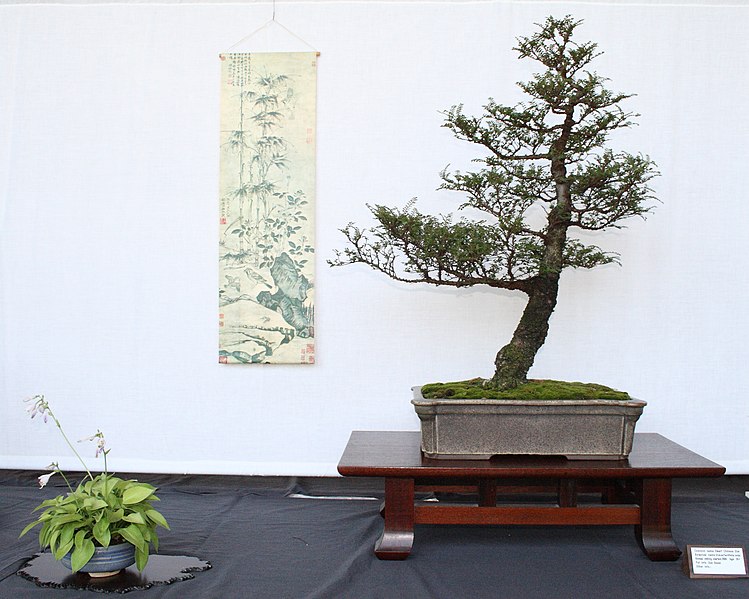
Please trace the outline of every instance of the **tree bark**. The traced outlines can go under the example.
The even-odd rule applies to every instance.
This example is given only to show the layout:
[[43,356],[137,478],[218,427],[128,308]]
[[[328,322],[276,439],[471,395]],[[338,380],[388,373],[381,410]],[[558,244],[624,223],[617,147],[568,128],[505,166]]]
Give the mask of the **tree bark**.
[[552,146],[551,172],[556,188],[556,205],[548,212],[546,232],[544,238],[544,253],[539,274],[528,288],[529,301],[510,342],[497,353],[495,360],[495,373],[490,382],[491,386],[502,390],[514,388],[527,381],[527,374],[535,359],[536,354],[545,341],[549,327],[549,319],[557,303],[560,274],[564,264],[564,250],[567,240],[567,231],[571,222],[571,199],[564,154],[573,123],[573,114],[571,108],[567,113],[561,135]]
[[497,353],[495,360],[495,373],[490,382],[491,386],[502,390],[513,388],[527,381],[527,374],[535,359],[536,354],[545,341],[549,327],[549,320],[557,302],[559,282],[559,273],[554,273],[538,279],[536,283],[529,292],[529,300],[517,327],[510,342]]

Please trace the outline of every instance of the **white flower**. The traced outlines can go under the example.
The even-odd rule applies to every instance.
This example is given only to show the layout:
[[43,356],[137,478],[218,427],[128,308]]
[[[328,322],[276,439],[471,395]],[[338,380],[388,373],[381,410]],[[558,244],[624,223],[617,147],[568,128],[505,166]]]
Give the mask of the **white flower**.
[[30,402],[26,410],[30,415],[32,419],[38,414],[42,414],[46,423],[48,419],[49,406],[43,395],[36,395],[23,401]]
[[97,430],[97,433],[88,437],[79,440],[78,443],[89,441],[96,441],[97,447],[95,457],[98,458],[100,454],[106,452],[106,441],[102,432]]
[[98,458],[100,454],[105,452],[106,450],[105,444],[105,440],[103,436],[101,436],[97,442],[97,447],[95,455],[96,458]]
[[53,475],[56,474],[56,471],[48,474],[42,475],[38,477],[38,481],[40,488],[43,488],[48,482]]

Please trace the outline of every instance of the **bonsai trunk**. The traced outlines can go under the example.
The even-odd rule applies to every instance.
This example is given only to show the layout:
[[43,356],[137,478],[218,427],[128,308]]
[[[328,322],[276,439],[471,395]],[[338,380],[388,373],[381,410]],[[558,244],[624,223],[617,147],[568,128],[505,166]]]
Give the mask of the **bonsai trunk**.
[[499,351],[495,359],[495,373],[489,384],[502,390],[514,388],[527,381],[527,373],[533,364],[536,354],[545,341],[548,331],[550,317],[556,305],[558,294],[560,273],[564,262],[564,250],[567,240],[567,233],[571,220],[571,205],[570,190],[564,158],[564,151],[572,126],[572,112],[568,111],[561,136],[552,146],[554,157],[551,161],[551,173],[555,182],[557,204],[548,212],[546,233],[544,237],[544,254],[539,276],[535,277],[526,290],[529,296],[528,303],[510,342]]
[[517,327],[510,342],[499,351],[495,359],[495,373],[490,382],[491,386],[504,390],[513,388],[525,382],[527,374],[533,364],[536,354],[545,341],[549,327],[549,320],[557,301],[559,281],[559,274],[555,273],[539,279],[529,292],[529,300]]

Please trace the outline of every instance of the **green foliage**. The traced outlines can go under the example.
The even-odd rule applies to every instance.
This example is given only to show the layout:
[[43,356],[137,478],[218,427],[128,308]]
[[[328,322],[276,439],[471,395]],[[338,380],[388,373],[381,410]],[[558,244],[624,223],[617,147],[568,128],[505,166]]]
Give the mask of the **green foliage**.
[[89,561],[96,547],[107,547],[111,544],[127,542],[136,547],[136,564],[141,571],[148,561],[150,544],[158,551],[157,526],[169,528],[167,521],[153,506],[152,502],[160,500],[155,494],[155,487],[135,480],[124,480],[110,474],[102,473],[80,484],[74,491],[43,501],[34,511],[43,510],[37,519],[22,529],[21,537],[40,524],[39,541],[42,548],[49,547],[57,561],[71,551],[71,565],[74,573]]
[[653,193],[648,183],[658,175],[654,163],[646,156],[613,151],[605,146],[612,131],[631,126],[636,115],[619,107],[631,95],[607,90],[608,80],[587,68],[599,54],[596,43],[572,41],[579,22],[569,16],[559,19],[549,16],[533,35],[519,38],[515,49],[520,59],[532,59],[543,67],[529,81],[517,83],[527,99],[509,107],[489,99],[480,117],[466,115],[460,103],[445,111],[445,126],[459,139],[474,144],[482,153],[473,161],[481,165],[475,172],[442,171],[440,189],[461,192],[466,198],[457,209],[485,215],[481,218],[434,216],[415,211],[413,199],[401,210],[378,205],[369,206],[377,225],[365,230],[350,223],[341,230],[349,243],[328,263],[333,266],[362,263],[398,281],[459,287],[481,285],[525,292],[530,299],[510,342],[497,353],[492,387],[510,389],[525,381],[537,353],[547,337],[549,319],[557,303],[560,274],[564,268],[591,268],[620,261],[617,255],[582,241],[578,232],[621,228],[628,218],[645,216],[652,208]]
[[425,385],[420,389],[423,397],[429,399],[506,399],[529,400],[610,400],[625,401],[630,399],[629,393],[615,390],[599,384],[548,380],[531,380],[512,389],[500,391],[487,385],[487,381],[480,379],[472,379],[467,381],[444,383],[434,383]]
[[36,520],[27,525],[20,534],[19,539],[40,524],[39,543],[42,548],[49,548],[57,561],[71,552],[71,569],[75,573],[89,562],[97,547],[108,547],[112,544],[129,543],[135,546],[136,565],[141,572],[148,562],[150,545],[158,552],[157,526],[169,529],[168,521],[153,507],[152,502],[159,500],[152,485],[134,480],[124,480],[107,472],[107,456],[109,452],[104,436],[101,431],[81,441],[96,441],[96,456],[104,455],[104,472],[94,476],[67,437],[60,423],[43,395],[37,395],[25,401],[31,403],[27,409],[32,419],[39,414],[46,422],[51,418],[65,441],[81,463],[87,476],[74,490],[56,462],[51,465],[52,472],[39,477],[39,485],[43,488],[54,474],[61,474],[70,490],[67,494],[43,501],[33,512],[43,510]]
[[[397,280],[456,286],[483,284],[495,287],[531,291],[538,277],[558,273],[565,267],[589,268],[618,261],[618,257],[570,236],[567,231],[619,228],[627,218],[646,215],[652,208],[649,181],[657,175],[653,162],[645,156],[613,151],[604,147],[611,131],[631,126],[636,115],[618,106],[631,95],[609,91],[605,86],[608,80],[586,69],[599,54],[595,42],[575,43],[572,36],[581,22],[568,17],[562,19],[548,18],[533,35],[519,38],[515,50],[521,59],[533,59],[545,68],[526,82],[517,83],[529,99],[510,107],[489,99],[480,117],[464,115],[462,104],[446,110],[444,125],[458,138],[475,144],[483,153],[474,161],[484,166],[473,172],[441,172],[441,189],[462,192],[466,198],[458,210],[475,209],[489,216],[487,220],[426,215],[413,209],[413,200],[402,210],[376,205],[370,209],[378,225],[366,230],[349,223],[342,231],[350,243],[329,263],[334,266],[355,263],[365,264]],[[541,227],[530,214],[538,214],[534,207],[541,207],[548,217]]]

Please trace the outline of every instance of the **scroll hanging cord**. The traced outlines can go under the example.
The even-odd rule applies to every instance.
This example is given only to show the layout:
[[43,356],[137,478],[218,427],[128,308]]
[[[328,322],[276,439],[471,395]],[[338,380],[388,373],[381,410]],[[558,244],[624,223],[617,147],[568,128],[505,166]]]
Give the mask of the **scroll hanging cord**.
[[267,28],[275,25],[275,26],[279,27],[297,40],[301,42],[311,49],[319,54],[319,51],[306,41],[276,20],[276,0],[273,0],[272,5],[272,18],[261,26],[259,27],[224,51],[224,53],[228,53],[235,48]]

